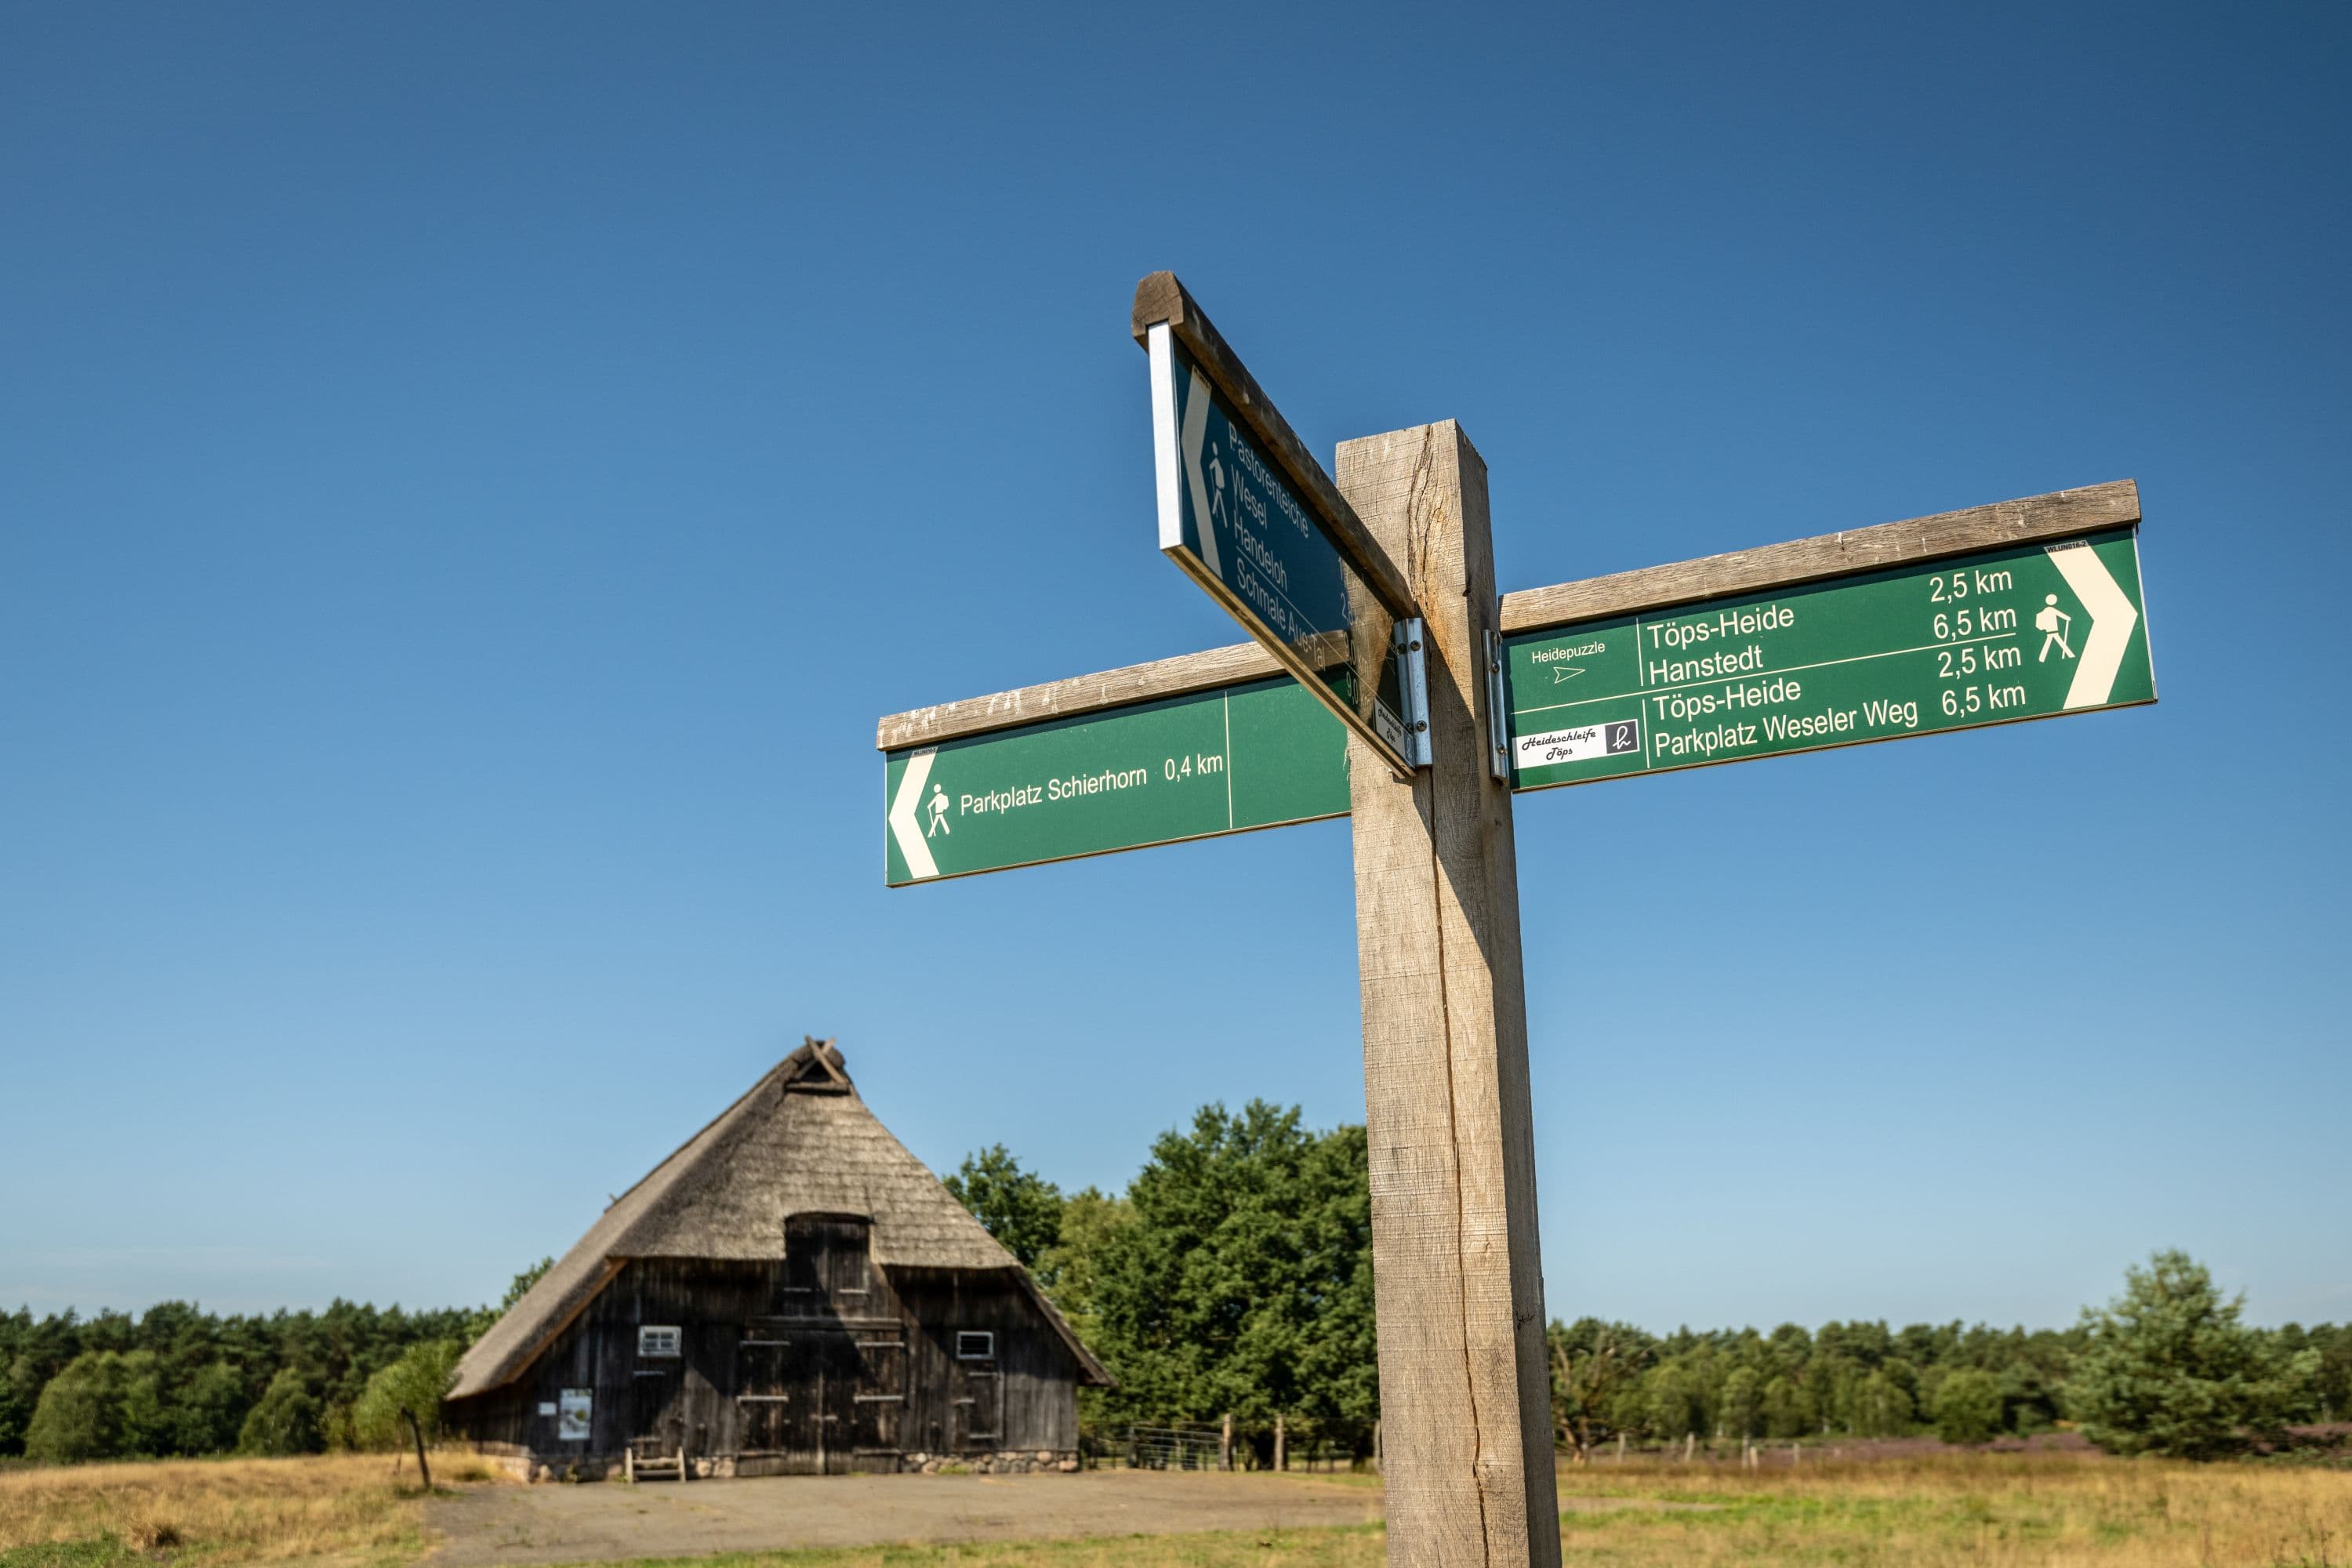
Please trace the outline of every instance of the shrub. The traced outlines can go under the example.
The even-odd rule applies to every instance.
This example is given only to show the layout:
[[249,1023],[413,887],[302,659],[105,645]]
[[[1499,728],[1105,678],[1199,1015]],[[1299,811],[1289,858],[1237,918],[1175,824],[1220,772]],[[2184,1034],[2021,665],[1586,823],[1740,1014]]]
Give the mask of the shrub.
[[289,1365],[276,1373],[263,1396],[244,1417],[238,1439],[238,1451],[247,1455],[281,1456],[322,1452],[321,1402],[300,1370]]
[[163,1417],[158,1394],[153,1356],[148,1352],[88,1352],[69,1362],[44,1388],[25,1436],[26,1457],[53,1463],[70,1463],[149,1453],[163,1436]]
[[2001,1429],[2003,1394],[2000,1379],[1990,1371],[1968,1369],[1952,1373],[1943,1379],[1934,1396],[1932,1411],[1938,1436],[1949,1444],[1974,1444],[1987,1441]]

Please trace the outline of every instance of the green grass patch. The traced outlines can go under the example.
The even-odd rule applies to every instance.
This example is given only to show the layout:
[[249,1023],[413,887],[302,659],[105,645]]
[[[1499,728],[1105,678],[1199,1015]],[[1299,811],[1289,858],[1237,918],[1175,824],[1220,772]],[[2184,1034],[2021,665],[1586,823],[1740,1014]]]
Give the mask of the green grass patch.
[[142,1561],[139,1554],[110,1534],[68,1542],[32,1543],[0,1551],[0,1568],[114,1568]]

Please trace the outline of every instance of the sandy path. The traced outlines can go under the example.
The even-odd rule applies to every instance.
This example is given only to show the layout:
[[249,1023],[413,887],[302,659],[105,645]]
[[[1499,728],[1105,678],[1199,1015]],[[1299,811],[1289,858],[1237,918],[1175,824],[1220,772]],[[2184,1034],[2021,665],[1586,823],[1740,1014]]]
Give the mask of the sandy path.
[[1142,1471],[1092,1471],[1074,1475],[781,1477],[675,1483],[501,1486],[475,1489],[430,1503],[426,1522],[440,1542],[428,1559],[432,1568],[475,1568],[908,1541],[996,1540],[1335,1525],[1377,1521],[1382,1515],[1379,1488],[1293,1476]]

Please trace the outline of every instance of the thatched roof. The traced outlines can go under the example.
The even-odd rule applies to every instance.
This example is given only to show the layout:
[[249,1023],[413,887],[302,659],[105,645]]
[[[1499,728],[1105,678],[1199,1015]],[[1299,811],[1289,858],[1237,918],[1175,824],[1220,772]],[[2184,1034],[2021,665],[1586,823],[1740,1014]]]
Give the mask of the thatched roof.
[[874,1116],[854,1089],[837,1047],[811,1040],[789,1055],[735,1102],[609,1206],[581,1240],[469,1349],[459,1364],[452,1399],[483,1394],[519,1378],[630,1259],[652,1258],[772,1261],[782,1258],[786,1219],[799,1214],[855,1215],[870,1219],[871,1257],[882,1268],[1010,1271],[1065,1340],[1089,1384],[1108,1384],[1110,1377],[1040,1292],[1029,1274]]

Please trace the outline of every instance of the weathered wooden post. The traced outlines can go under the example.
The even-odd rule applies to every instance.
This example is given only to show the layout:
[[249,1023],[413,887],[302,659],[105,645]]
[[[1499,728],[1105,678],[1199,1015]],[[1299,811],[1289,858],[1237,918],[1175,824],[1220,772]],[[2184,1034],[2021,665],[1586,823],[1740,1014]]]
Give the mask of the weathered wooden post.
[[1277,1413],[1275,1417],[1274,1438],[1273,1468],[1278,1473],[1286,1471],[1287,1464],[1286,1435],[1283,1414]]
[[1233,1454],[1234,1426],[1232,1412],[1228,1411],[1223,1415],[1220,1440],[1220,1471],[1230,1472],[1234,1469]]
[[1400,780],[1360,739],[1349,738],[1350,781],[1390,1562],[1397,1565],[1552,1565],[1559,1562],[1512,816],[1507,785],[1493,777],[1486,727],[1487,635],[1499,629],[1484,462],[1452,421],[1346,442],[1338,451],[1337,486],[1406,578],[1424,614],[1433,766]]

